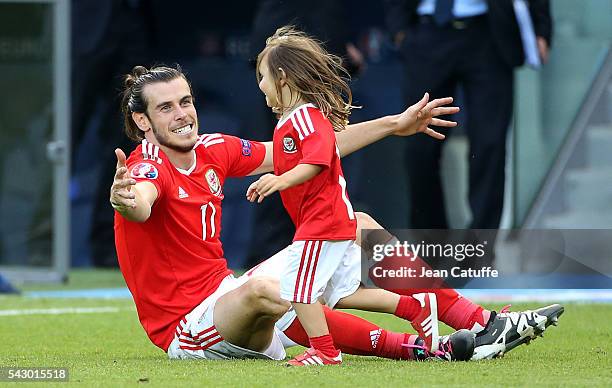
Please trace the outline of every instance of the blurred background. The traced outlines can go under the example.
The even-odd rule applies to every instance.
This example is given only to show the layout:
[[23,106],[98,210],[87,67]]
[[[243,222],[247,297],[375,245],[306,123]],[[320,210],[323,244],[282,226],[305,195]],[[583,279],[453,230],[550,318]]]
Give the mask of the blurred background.
[[[327,43],[328,49],[344,57],[347,70],[351,73],[355,104],[363,106],[351,116],[352,123],[400,112],[415,102],[407,98],[411,76],[406,44],[398,40],[405,31],[393,23],[393,2],[356,0],[302,1],[238,1],[88,0],[0,1],[0,90],[5,94],[0,105],[0,273],[16,281],[56,281],[65,279],[68,269],[76,267],[117,267],[113,236],[113,212],[107,198],[115,166],[114,147],[130,151],[134,146],[123,136],[119,105],[121,77],[135,65],[180,64],[193,84],[202,133],[221,132],[255,140],[271,140],[274,121],[256,84],[253,60],[275,28],[292,22]],[[508,130],[498,142],[505,148],[503,193],[499,226],[503,229],[612,229],[612,0],[550,0],[552,36],[548,60],[539,69],[516,67],[510,97],[513,104]],[[425,171],[439,169],[412,155],[407,138],[390,137],[342,160],[354,209],[367,212],[389,229],[413,227],[410,171],[416,167]],[[231,268],[245,268],[262,260],[289,243],[294,232],[277,199],[257,208],[242,197],[251,179],[227,181],[222,238]],[[449,131],[439,157],[447,228],[475,227],[469,194],[478,179],[469,176],[470,133],[465,124],[478,108],[473,106],[457,116],[460,126]],[[459,31],[470,30],[474,17],[459,17],[445,28]],[[600,272],[610,273],[611,258],[603,257],[595,265]],[[468,95],[459,83],[453,93],[463,108]],[[417,50],[421,52],[437,51],[445,42],[435,42]],[[415,23],[434,23],[424,10]],[[610,243],[606,233],[592,244]]]

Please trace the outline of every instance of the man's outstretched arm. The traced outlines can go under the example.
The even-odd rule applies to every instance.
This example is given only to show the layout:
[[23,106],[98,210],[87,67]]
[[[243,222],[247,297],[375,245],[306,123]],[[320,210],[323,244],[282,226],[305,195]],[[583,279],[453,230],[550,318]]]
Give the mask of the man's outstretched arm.
[[126,164],[126,157],[124,153],[121,149],[116,149],[115,152],[117,159],[116,173],[110,191],[110,201],[113,208],[129,221],[138,222],[144,222],[149,218],[153,204],[157,198],[158,194],[156,187],[151,182],[143,181],[137,183],[133,178],[129,176]]

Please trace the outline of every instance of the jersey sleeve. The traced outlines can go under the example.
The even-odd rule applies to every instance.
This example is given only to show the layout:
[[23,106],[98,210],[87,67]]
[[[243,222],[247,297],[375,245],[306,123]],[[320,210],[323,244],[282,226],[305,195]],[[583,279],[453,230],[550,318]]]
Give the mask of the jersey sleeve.
[[331,124],[318,109],[310,108],[304,111],[303,117],[299,117],[304,121],[298,119],[297,123],[301,130],[301,134],[303,138],[301,142],[302,158],[299,163],[302,164],[310,164],[317,165],[328,168],[331,164],[335,147],[335,135]]
[[266,152],[265,144],[259,142],[241,139],[237,137],[228,135],[223,135],[223,139],[225,140],[227,153],[227,176],[232,177],[242,177],[247,175],[260,166],[263,162]]
[[138,182],[147,181],[151,182],[156,188],[158,192],[158,199],[162,197],[167,184],[168,179],[166,170],[162,165],[161,159],[145,159],[140,147],[140,145],[129,157],[126,162],[129,176]]

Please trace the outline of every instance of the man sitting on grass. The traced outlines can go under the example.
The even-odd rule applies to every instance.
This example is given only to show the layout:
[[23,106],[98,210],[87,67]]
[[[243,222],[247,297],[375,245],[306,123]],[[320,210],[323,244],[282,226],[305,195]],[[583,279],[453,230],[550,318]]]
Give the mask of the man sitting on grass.
[[[122,150],[117,150],[117,170],[110,192],[110,200],[115,210],[115,238],[121,271],[133,296],[141,323],[152,342],[173,357],[226,358],[285,358],[285,352],[276,323],[288,312],[289,304],[280,299],[278,279],[264,276],[234,278],[227,266],[220,239],[223,187],[226,178],[259,174],[272,170],[272,143],[259,143],[219,134],[198,135],[198,123],[191,88],[184,74],[178,69],[159,67],[148,69],[138,66],[126,78],[122,103],[126,133],[140,143],[127,160]],[[453,327],[476,331],[486,357],[493,357],[525,341],[544,329],[560,315],[561,308],[543,311],[547,316],[534,312],[494,314],[449,290],[430,290],[439,300],[437,312],[441,320]],[[349,126],[337,136],[337,146],[343,156],[391,134],[405,136],[420,133],[439,136],[428,125],[454,126],[453,122],[436,119],[439,115],[456,113],[457,108],[445,107],[452,99],[428,100],[427,96],[400,114]],[[367,331],[371,350],[364,349],[362,336],[357,334],[357,324],[332,324],[326,315],[335,340],[348,334],[345,353],[377,355],[376,330]],[[418,340],[406,341],[406,336],[391,336],[389,348],[400,358],[416,358],[420,352]],[[446,359],[469,358],[472,335],[460,334],[454,352],[447,345],[453,338],[447,337],[440,357]],[[416,313],[399,302],[394,313],[402,316]],[[299,328],[295,328],[292,339],[299,343]],[[466,351],[459,355],[461,341]]]

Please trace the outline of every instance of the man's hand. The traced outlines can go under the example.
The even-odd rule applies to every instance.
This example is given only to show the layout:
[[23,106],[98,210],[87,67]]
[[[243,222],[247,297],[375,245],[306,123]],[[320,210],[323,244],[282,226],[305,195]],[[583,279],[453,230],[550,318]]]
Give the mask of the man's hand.
[[549,54],[549,49],[548,44],[545,38],[538,36],[537,39],[537,44],[540,57],[542,64],[546,64],[548,62]]
[[440,140],[445,139],[444,135],[428,127],[431,125],[442,127],[453,127],[458,124],[453,121],[444,120],[436,118],[437,116],[454,114],[461,110],[457,107],[452,107],[444,106],[453,102],[453,97],[448,97],[429,101],[429,94],[426,92],[422,99],[417,103],[409,107],[403,112],[396,117],[396,124],[397,128],[393,133],[399,136],[409,136],[419,133],[423,133]]
[[281,176],[277,176],[273,174],[266,174],[261,177],[257,181],[252,183],[247,190],[246,197],[251,202],[256,202],[261,203],[264,199],[266,197],[272,194],[277,191],[281,191],[284,190],[290,186],[288,182]]
[[121,149],[117,148],[115,152],[117,158],[116,173],[110,191],[110,202],[114,209],[121,213],[125,212],[128,208],[136,208],[136,200],[135,194],[132,190],[132,188],[137,182],[129,176],[126,164],[126,156]]

